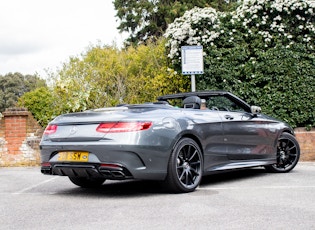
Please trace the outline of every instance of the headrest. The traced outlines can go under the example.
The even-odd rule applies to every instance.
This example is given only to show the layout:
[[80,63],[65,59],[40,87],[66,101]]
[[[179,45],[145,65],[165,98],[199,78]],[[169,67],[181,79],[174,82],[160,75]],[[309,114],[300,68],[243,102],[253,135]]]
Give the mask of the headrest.
[[201,99],[197,96],[192,96],[185,98],[183,101],[183,107],[186,108],[200,109],[201,101]]

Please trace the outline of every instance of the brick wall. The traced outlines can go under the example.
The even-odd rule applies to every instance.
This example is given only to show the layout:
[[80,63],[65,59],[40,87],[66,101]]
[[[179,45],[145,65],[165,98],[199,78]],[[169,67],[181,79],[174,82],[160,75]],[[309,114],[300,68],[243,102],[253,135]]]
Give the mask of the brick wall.
[[32,166],[39,165],[40,161],[39,144],[43,130],[33,117],[30,112],[23,108],[11,108],[4,111],[0,119],[0,166]]
[[298,128],[296,129],[295,130],[295,134],[298,141],[300,145],[301,151],[301,161],[315,161],[315,128],[314,128],[310,131],[306,131],[305,128]]

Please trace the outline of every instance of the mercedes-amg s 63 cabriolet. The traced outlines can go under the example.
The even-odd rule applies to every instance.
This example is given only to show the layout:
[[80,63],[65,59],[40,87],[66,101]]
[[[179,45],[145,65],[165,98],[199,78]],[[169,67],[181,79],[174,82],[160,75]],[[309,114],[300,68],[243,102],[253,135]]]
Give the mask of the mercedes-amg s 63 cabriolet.
[[196,189],[204,175],[230,170],[261,166],[272,172],[288,172],[294,168],[299,160],[300,152],[299,145],[290,126],[283,122],[261,113],[260,107],[252,106],[229,92],[221,91],[203,91],[161,96],[156,102],[140,104],[129,104],[91,110],[75,113],[61,115],[57,117],[46,127],[40,144],[41,154],[41,172],[45,174],[67,176],[75,184],[82,187],[92,187],[101,186],[106,179],[115,180],[130,179],[163,180],[172,192],[190,192]]

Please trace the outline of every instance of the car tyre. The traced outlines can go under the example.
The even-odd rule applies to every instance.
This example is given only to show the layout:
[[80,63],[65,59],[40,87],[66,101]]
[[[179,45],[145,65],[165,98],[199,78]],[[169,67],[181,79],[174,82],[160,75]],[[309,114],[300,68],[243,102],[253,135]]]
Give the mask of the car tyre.
[[175,145],[170,157],[168,165],[168,173],[166,179],[166,183],[171,192],[177,193],[190,192],[194,191],[200,183],[202,176],[203,171],[202,168],[203,164],[203,160],[202,153],[199,146],[193,139],[187,138],[183,138]]
[[300,156],[300,147],[298,142],[294,136],[288,133],[284,133],[279,137],[278,141],[277,150],[277,163],[264,167],[268,170],[266,171],[281,173],[285,173],[290,171],[295,167],[299,160]]
[[86,188],[93,188],[101,186],[105,181],[105,179],[101,178],[93,178],[75,177],[69,177],[70,181],[74,184],[81,187]]

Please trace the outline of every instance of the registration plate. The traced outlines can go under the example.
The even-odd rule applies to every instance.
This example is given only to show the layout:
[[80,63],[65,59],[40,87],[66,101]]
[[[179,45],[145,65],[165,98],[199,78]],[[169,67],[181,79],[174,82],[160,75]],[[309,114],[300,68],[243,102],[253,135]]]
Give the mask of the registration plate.
[[58,161],[66,161],[83,162],[87,162],[88,160],[89,153],[87,152],[81,152],[77,151],[75,152],[59,152],[58,159]]

